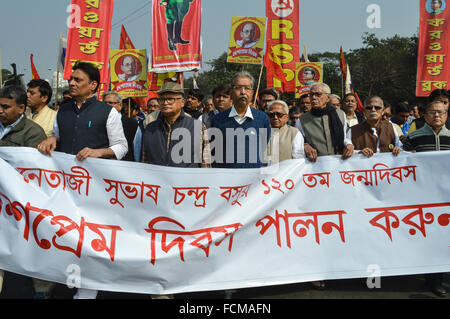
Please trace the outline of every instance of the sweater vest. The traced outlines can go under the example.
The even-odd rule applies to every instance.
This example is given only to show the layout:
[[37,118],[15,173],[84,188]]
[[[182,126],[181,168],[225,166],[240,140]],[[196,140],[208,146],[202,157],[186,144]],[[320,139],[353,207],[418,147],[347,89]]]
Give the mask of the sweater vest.
[[[325,115],[318,117],[313,116],[311,112],[307,112],[299,118],[303,131],[305,140],[305,144],[309,144],[317,150],[319,156],[336,155],[333,147],[332,142],[331,134],[329,126],[329,119],[328,115]],[[345,124],[345,114],[342,110],[338,109],[336,110],[343,125]]]
[[175,122],[171,124],[166,123],[162,114],[160,113],[157,119],[146,126],[143,143],[146,155],[146,161],[150,164],[174,167],[200,167],[202,162],[202,122],[186,115],[182,112]]
[[292,159],[292,148],[293,142],[296,136],[299,132],[297,128],[285,125],[279,129],[278,137],[279,141],[278,140],[279,157],[277,162],[276,159],[272,154],[272,149],[274,144],[274,139],[276,132],[274,128],[272,128],[272,138],[269,144],[269,153],[271,156],[272,164],[286,160]]
[[351,129],[352,143],[356,150],[361,150],[367,147],[373,150],[371,151],[377,152],[377,148],[378,146],[381,152],[391,152],[395,144],[395,135],[394,130],[392,125],[389,121],[381,121],[377,128],[376,127],[377,136],[374,135],[372,130],[368,123],[364,122],[354,126]]
[[72,102],[62,105],[57,115],[57,120],[59,132],[59,137],[58,150],[62,152],[75,155],[84,148],[87,147],[94,149],[109,148],[109,142],[106,125],[108,117],[112,109],[110,105],[96,100],[96,97],[88,98],[79,109],[75,102]]

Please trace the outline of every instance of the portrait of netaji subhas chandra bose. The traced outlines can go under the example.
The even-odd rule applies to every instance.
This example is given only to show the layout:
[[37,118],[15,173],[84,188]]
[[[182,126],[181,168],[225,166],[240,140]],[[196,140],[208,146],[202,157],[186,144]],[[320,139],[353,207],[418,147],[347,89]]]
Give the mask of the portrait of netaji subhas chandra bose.
[[131,55],[126,55],[117,60],[115,68],[118,78],[123,81],[133,81],[137,80],[140,76],[142,71],[142,67],[140,61],[135,56]]
[[260,36],[260,31],[258,27],[255,23],[251,22],[244,22],[242,25],[238,26],[238,27],[235,34],[235,41],[238,46],[242,48],[250,48],[254,46],[258,43]]
[[445,10],[446,6],[446,0],[428,0],[426,3],[426,10],[431,14],[437,15],[442,13]]
[[302,75],[302,79],[301,83],[306,86],[309,86],[313,84],[316,80],[316,71],[311,67],[305,67],[303,70]]

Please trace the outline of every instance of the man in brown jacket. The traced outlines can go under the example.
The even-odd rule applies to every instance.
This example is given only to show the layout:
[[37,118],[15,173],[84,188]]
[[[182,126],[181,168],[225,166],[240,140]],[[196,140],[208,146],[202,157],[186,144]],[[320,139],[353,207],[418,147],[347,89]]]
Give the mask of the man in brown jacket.
[[364,112],[366,120],[363,122],[351,127],[347,134],[347,138],[351,140],[356,150],[367,157],[371,157],[374,153],[381,152],[392,152],[395,157],[401,152],[401,143],[398,135],[394,129],[391,122],[382,118],[384,106],[383,101],[379,96],[372,96],[365,101]]

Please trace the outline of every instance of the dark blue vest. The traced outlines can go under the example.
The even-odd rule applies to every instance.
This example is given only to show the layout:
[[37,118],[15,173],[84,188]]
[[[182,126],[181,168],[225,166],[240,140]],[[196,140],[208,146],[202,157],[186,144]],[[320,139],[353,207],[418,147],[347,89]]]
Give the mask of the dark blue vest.
[[[201,121],[192,118],[185,115],[183,110],[180,115],[172,125],[166,123],[162,114],[160,113],[156,121],[149,123],[146,127],[144,138],[144,148],[147,155],[147,162],[151,164],[174,167],[200,167],[202,158],[201,153],[202,147],[201,143],[202,133],[202,125]],[[175,134],[185,132],[180,139],[175,139]],[[181,129],[184,131],[176,131]],[[187,159],[182,161],[179,159]],[[183,144],[187,147],[182,147]]]
[[84,148],[87,147],[94,149],[109,148],[109,141],[106,126],[107,120],[112,108],[109,104],[98,101],[95,96],[85,101],[80,109],[77,107],[76,103],[72,101],[66,104],[62,105],[58,112],[57,120],[59,131],[58,151],[75,155]]

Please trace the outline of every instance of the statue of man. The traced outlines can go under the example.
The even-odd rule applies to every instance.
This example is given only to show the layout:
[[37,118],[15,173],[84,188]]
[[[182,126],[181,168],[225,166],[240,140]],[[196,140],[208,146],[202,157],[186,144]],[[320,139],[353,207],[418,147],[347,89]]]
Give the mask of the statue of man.
[[173,51],[177,50],[176,44],[189,44],[189,41],[181,39],[181,35],[183,23],[184,18],[189,11],[190,3],[195,0],[165,0],[158,3],[165,7],[167,31],[168,42],[169,50]]

